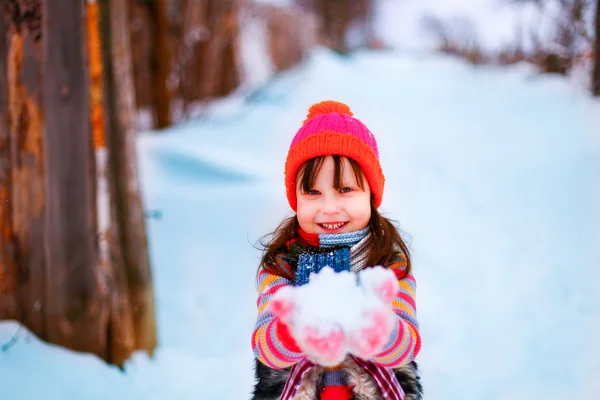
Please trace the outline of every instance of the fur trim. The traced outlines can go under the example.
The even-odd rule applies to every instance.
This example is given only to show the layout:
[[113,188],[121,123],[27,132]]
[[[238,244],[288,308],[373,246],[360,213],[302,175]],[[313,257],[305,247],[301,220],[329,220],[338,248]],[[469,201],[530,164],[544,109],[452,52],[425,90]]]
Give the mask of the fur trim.
[[355,400],[377,400],[381,399],[380,393],[376,383],[369,374],[355,363],[351,358],[347,358],[344,363],[344,369],[347,373],[349,385],[354,386],[353,391]]
[[405,393],[405,400],[423,400],[423,388],[420,379],[417,362],[413,361],[398,369],[394,369],[394,373]]
[[311,370],[307,372],[304,376],[300,385],[294,397],[294,400],[318,400],[318,390],[320,389],[319,380],[320,375],[323,371],[323,367],[316,367]]
[[[255,372],[257,382],[254,388],[252,400],[279,400],[284,387],[290,373],[290,369],[275,370],[264,365],[256,359]],[[353,400],[382,400],[377,385],[370,375],[356,364],[351,358],[347,357],[343,363],[343,367],[347,374],[349,385],[354,386],[353,391],[354,395]],[[417,363],[415,361],[393,371],[406,394],[405,400],[422,400],[422,387],[419,376]],[[321,378],[323,367],[317,366],[305,374],[301,384],[293,400],[319,400],[318,393],[323,386]]]
[[291,368],[282,369],[280,370],[271,368],[263,364],[255,358],[255,377],[256,381],[251,400],[279,400],[289,376]]

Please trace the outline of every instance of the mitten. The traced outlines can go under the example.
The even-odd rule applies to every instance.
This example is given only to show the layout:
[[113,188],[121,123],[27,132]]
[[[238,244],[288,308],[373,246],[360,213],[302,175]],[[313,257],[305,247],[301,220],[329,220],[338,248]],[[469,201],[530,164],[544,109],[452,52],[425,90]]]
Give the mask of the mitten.
[[302,300],[302,296],[297,294],[302,288],[292,287],[284,287],[279,290],[270,301],[271,312],[284,324],[288,327],[289,331],[299,347],[309,360],[323,366],[335,366],[342,362],[346,354],[346,339],[341,324],[333,320],[320,317],[311,312],[312,304]]
[[347,287],[355,287],[355,276],[349,272],[342,272],[336,273],[330,268],[324,268],[317,274],[311,274],[309,285],[295,287],[289,286],[284,287],[277,291],[270,302],[271,311],[282,323],[287,325],[292,336],[303,353],[312,361],[323,366],[335,366],[343,361],[347,353],[346,336],[340,314],[344,314],[347,303]]
[[366,360],[381,352],[388,342],[397,322],[397,318],[392,307],[392,302],[399,288],[395,273],[382,267],[374,267],[359,271],[359,282],[364,295],[364,305],[359,324],[349,329],[347,336],[348,345],[348,351],[360,358]]

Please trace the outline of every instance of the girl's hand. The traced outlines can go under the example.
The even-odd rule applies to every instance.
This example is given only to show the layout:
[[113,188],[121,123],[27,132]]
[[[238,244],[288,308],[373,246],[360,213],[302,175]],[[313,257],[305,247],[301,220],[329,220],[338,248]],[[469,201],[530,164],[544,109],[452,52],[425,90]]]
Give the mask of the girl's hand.
[[394,330],[397,318],[390,306],[386,306],[382,304],[382,307],[365,313],[362,321],[364,324],[348,333],[348,352],[362,359],[367,360],[380,353],[388,342]]
[[360,326],[352,329],[348,332],[348,344],[349,352],[362,359],[367,360],[381,352],[390,339],[398,320],[392,308],[392,303],[399,289],[398,283],[395,275],[392,271],[381,268],[367,268],[359,272],[360,285],[365,294],[373,294],[368,298],[372,300],[370,305],[363,310]]
[[339,324],[331,323],[326,323],[316,326],[306,325],[296,329],[296,338],[299,346],[310,360],[320,365],[328,367],[340,364],[344,359],[347,352],[346,337],[342,328]]
[[281,288],[271,300],[270,304],[270,308],[273,313],[280,321],[288,327],[288,331],[302,352],[313,362],[323,366],[335,366],[342,362],[347,353],[346,336],[341,325],[337,322],[320,320],[303,323],[300,318],[297,318],[297,306],[294,300],[293,292],[287,288]]

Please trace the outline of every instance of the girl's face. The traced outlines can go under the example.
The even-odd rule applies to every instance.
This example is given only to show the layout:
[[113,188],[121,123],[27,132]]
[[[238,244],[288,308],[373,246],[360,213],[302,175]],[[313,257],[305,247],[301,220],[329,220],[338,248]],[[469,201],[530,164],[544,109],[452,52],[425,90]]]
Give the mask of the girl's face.
[[[328,233],[341,233],[357,231],[368,226],[371,215],[370,198],[371,194],[368,182],[360,170],[356,171],[346,157],[335,157],[339,160],[337,172],[333,156],[325,156],[319,169],[319,164],[310,172],[307,168],[300,171],[297,181],[296,193],[297,197],[297,216],[300,227],[306,232],[315,234]],[[304,185],[307,181],[302,178],[304,174],[314,175],[311,184]],[[358,171],[360,181],[356,180]]]

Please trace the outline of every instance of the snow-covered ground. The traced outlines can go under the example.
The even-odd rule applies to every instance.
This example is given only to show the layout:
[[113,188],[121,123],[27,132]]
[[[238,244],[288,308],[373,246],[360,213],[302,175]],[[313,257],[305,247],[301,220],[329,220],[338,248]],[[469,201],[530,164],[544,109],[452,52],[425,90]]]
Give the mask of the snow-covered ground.
[[[204,120],[187,122],[159,134],[143,133],[138,140],[145,208],[162,212],[162,218],[148,221],[160,344],[152,361],[139,353],[127,364],[125,374],[93,357],[46,345],[22,329],[14,345],[0,355],[0,399],[35,399],[247,399],[253,382],[250,337],[255,321],[255,275],[260,252],[252,247],[284,217],[291,214],[285,198],[282,172],[288,145],[311,103],[325,99],[345,101],[379,139],[382,165],[388,181],[381,210],[401,224],[413,250],[423,348],[419,357],[427,399],[472,400],[564,399],[593,400],[600,398],[600,348],[597,335],[600,330],[600,278],[598,245],[600,222],[598,187],[600,181],[599,104],[558,77],[531,75],[526,68],[474,68],[454,59],[437,56],[408,57],[392,53],[360,53],[348,60],[318,48],[306,65],[277,78],[248,101],[235,97],[218,103],[207,112]],[[15,322],[1,322],[0,344],[7,343],[19,327]]]

